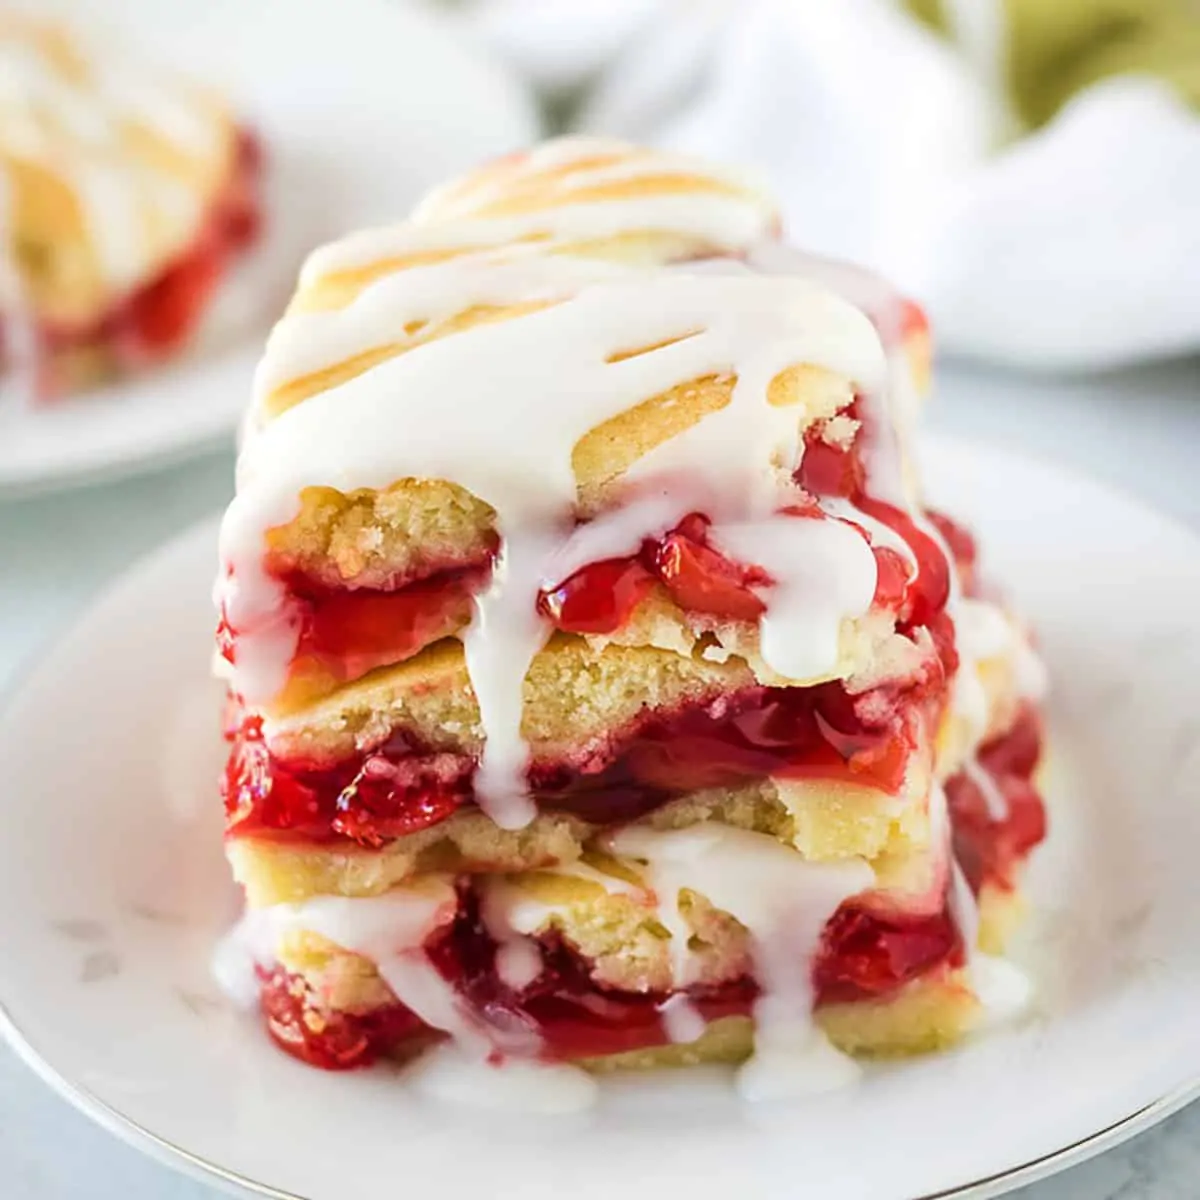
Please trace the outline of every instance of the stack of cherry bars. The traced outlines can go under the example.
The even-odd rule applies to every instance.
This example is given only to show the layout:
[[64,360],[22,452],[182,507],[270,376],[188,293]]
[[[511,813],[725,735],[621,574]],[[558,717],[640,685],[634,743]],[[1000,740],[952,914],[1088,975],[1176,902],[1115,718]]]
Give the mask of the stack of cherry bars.
[[590,1069],[744,1059],[740,1084],[751,1097],[824,1088],[853,1075],[852,1054],[907,1054],[947,1045],[1022,999],[1024,980],[999,955],[1017,914],[1020,868],[1045,831],[1034,777],[1040,754],[1040,670],[1021,625],[980,581],[971,536],[923,504],[909,441],[929,363],[923,314],[866,273],[786,249],[770,199],[738,173],[609,141],[567,139],[503,160],[433,193],[406,223],[355,234],[313,253],[263,359],[221,547],[219,662],[229,685],[226,846],[248,910],[218,958],[227,985],[256,999],[277,1042],[298,1057],[327,1068],[422,1055],[418,1075],[492,1094],[517,1072],[579,1102]]

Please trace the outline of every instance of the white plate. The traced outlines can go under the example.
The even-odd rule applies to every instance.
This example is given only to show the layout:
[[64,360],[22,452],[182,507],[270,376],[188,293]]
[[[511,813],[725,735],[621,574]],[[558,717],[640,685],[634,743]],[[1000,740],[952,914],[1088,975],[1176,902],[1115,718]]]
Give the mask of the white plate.
[[10,707],[0,733],[6,835],[0,843],[0,996],[11,1041],[44,1078],[111,1130],[170,1163],[276,1194],[339,1200],[412,1191],[444,1197],[519,1196],[597,1198],[820,1196],[820,1200],[902,1200],[939,1194],[989,1196],[1113,1142],[1180,1105],[1200,1077],[1200,879],[1194,867],[1200,839],[1200,705],[1199,543],[1173,524],[1079,476],[999,451],[938,441],[929,457],[932,495],[978,524],[989,563],[1010,584],[1039,627],[1053,678],[1052,838],[1036,859],[1032,888],[1039,909],[1026,954],[1041,990],[1034,1017],[950,1054],[870,1070],[860,1087],[817,1103],[742,1108],[715,1071],[606,1082],[600,1109],[585,1119],[489,1117],[415,1101],[388,1069],[339,1076],[313,1071],[276,1052],[251,1018],[229,1011],[207,976],[208,949],[237,906],[220,851],[218,690],[208,682],[214,525],[196,528],[130,573],[41,664]]
[[186,361],[39,409],[20,402],[11,385],[0,397],[0,496],[78,484],[154,466],[198,452],[230,438],[245,404],[266,329],[285,303],[299,263],[312,245],[359,226],[397,219],[427,187],[484,159],[532,141],[537,127],[528,99],[510,78],[423,13],[383,0],[24,0],[45,13],[49,8],[135,36],[146,52],[224,87],[261,137],[268,154],[266,227],[263,243],[245,263]]

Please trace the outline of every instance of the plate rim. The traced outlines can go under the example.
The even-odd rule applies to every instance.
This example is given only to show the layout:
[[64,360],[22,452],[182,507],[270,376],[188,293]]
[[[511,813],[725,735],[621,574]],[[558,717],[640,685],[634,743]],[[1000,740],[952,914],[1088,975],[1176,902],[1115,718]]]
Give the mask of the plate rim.
[[[131,1148],[141,1152],[160,1164],[209,1185],[264,1200],[309,1200],[305,1196],[254,1180],[232,1169],[210,1161],[152,1131],[57,1070],[32,1044],[0,1001],[0,1035],[20,1060],[61,1098]],[[1170,1117],[1200,1097],[1200,1074],[1169,1092],[1086,1137],[1008,1169],[932,1193],[924,1193],[909,1200],[985,1200],[1050,1177],[1114,1149]]]
[[[29,1070],[62,1099],[120,1141],[166,1167],[229,1193],[271,1200],[309,1200],[304,1195],[261,1182],[201,1156],[149,1129],[59,1070],[23,1032],[0,996],[0,1038]],[[1099,1130],[1013,1167],[908,1200],[987,1200],[1079,1165],[1152,1128],[1200,1098],[1200,1072]],[[159,559],[205,531],[218,532],[221,512],[214,512],[192,522],[135,559],[103,584],[74,615],[27,650],[0,691],[0,730],[38,677],[48,655],[60,653],[97,612],[130,586]],[[929,429],[918,436],[918,458],[936,447],[936,453],[976,453],[1019,459],[1096,488],[1170,528],[1200,558],[1200,533],[1173,513],[1162,510],[1133,491],[1095,475],[1083,468],[1003,439],[977,438]]]

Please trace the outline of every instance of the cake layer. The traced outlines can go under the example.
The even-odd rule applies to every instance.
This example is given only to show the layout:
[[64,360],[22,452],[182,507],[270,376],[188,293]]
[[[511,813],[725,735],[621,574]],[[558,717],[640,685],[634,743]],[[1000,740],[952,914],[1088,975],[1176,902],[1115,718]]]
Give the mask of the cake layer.
[[[451,809],[421,829],[374,847],[348,842],[338,845],[243,832],[228,840],[228,854],[251,907],[301,901],[317,895],[372,896],[423,872],[517,872],[576,863],[600,828],[596,822],[561,810],[544,812],[522,830],[502,830],[481,813],[468,807]],[[734,788],[713,788],[664,803],[642,820],[654,828],[681,828],[701,820],[715,820],[778,837],[811,860],[908,855],[928,843],[928,821],[924,798],[928,774],[915,775],[908,800],[844,782],[770,779]],[[1014,868],[1045,833],[1045,813],[1033,784],[1042,736],[1035,707],[1006,696],[994,712],[1012,712],[1007,728],[992,733],[969,769],[951,772],[946,784],[952,815],[963,831],[956,845],[974,887],[1012,890],[1017,879]]]
[[[755,986],[748,977],[730,978],[723,986],[668,993],[634,992],[596,985],[581,969],[579,957],[559,947],[546,949],[541,979],[514,990],[514,960],[501,969],[511,982],[499,978],[489,952],[474,958],[449,938],[433,955],[437,968],[470,1003],[486,1006],[491,1018],[536,1039],[542,1058],[578,1061],[596,1071],[741,1061],[753,1050]],[[950,1045],[977,1027],[1003,997],[996,986],[1019,990],[1022,981],[988,956],[966,960],[952,924],[941,917],[903,923],[874,919],[847,907],[833,919],[816,966],[815,1023],[837,1048],[851,1054],[888,1055],[919,1053]],[[363,1065],[382,1055],[408,1057],[439,1037],[396,999],[368,959],[334,952],[323,938],[301,934],[288,938],[281,962],[261,968],[262,1002],[270,1030],[285,1049],[316,1065],[338,1068]],[[979,928],[992,931],[1009,925],[1013,895],[983,896]]]
[[[1021,910],[1014,877],[1041,833],[1025,837],[1035,796],[981,817],[975,799],[950,799],[948,812],[955,853],[970,863],[991,865],[969,879],[980,900],[976,914],[955,882],[948,847],[935,836],[925,852],[885,853],[866,873],[855,869],[830,891],[827,880],[814,889],[813,867],[765,834],[719,825],[631,827],[604,835],[583,858],[555,870],[485,876],[455,893],[443,874],[375,900],[320,900],[266,910],[250,918],[266,1009],[276,1036],[304,1058],[341,1066],[427,1044],[431,1029],[395,997],[413,986],[406,939],[424,940],[424,966],[492,1025],[534,1037],[542,1058],[611,1059],[609,1066],[643,1066],[721,1058],[734,1046],[738,1058],[749,1052],[749,1023],[696,1037],[705,1024],[751,1013],[763,978],[779,983],[779,970],[762,951],[772,943],[771,927],[790,930],[804,908],[788,918],[789,895],[817,906],[819,937],[811,943],[812,999],[819,1023],[838,1046],[868,1053],[906,1052],[944,1044],[969,1029],[980,1015],[971,975],[964,973],[964,935],[990,954],[1000,952]],[[991,786],[1015,798],[1037,768],[1040,728],[1036,713],[1027,708],[1012,731],[980,752],[980,780],[951,780],[951,793]],[[771,917],[747,903],[760,886],[782,908]],[[792,954],[791,933],[772,953]],[[798,893],[788,885],[808,877]],[[413,994],[427,997],[428,981]]]
[[[540,693],[545,702],[529,706],[525,732],[531,752],[523,783],[537,810],[575,815],[593,827],[635,819],[709,788],[750,794],[768,779],[770,803],[782,803],[811,844],[836,843],[824,832],[823,813],[858,813],[856,832],[870,852],[889,823],[914,804],[923,805],[929,782],[942,688],[941,662],[931,654],[927,671],[901,687],[889,684],[855,695],[837,681],[803,689],[735,685],[734,665],[684,659],[666,652],[610,647],[597,654],[580,644],[560,646],[561,670]],[[266,742],[256,717],[237,722],[225,785],[230,836],[300,843],[356,842],[373,848],[425,831],[474,806],[480,736],[471,727],[467,682],[460,678],[459,707],[444,677],[423,690],[410,686],[399,693],[409,708],[403,720],[372,696],[362,709],[378,727],[338,726],[339,751],[331,754],[320,741]]]
[[[479,811],[466,809],[417,832],[390,840],[378,848],[349,843],[334,845],[243,834],[228,839],[227,852],[237,880],[244,886],[250,908],[301,901],[320,895],[374,896],[414,877],[432,872],[509,873],[577,863],[602,826],[562,811],[543,812],[520,830],[502,830]],[[873,789],[842,783],[767,780],[737,788],[717,788],[691,793],[662,805],[640,823],[656,829],[683,828],[708,819],[771,835],[815,861],[856,857],[902,859],[928,844],[928,820],[923,788],[915,786],[913,799],[899,799]]]
[[[887,996],[818,1006],[814,1015],[816,1026],[837,1050],[858,1056],[895,1057],[929,1052],[951,1046],[978,1027],[988,1013],[966,970],[936,969]],[[270,1033],[282,1048],[311,1065],[336,1070],[363,1067],[383,1057],[409,1059],[436,1041],[407,1009],[393,1005],[360,1012],[327,1009],[301,978],[281,972],[265,977],[263,1007]],[[695,1041],[671,1042],[654,1001],[609,1008],[612,1018],[607,1024],[559,1025],[557,1043],[566,1058],[597,1072],[691,1066],[706,1063],[741,1063],[751,1056],[755,1046],[754,1020],[746,1015],[724,1015],[723,1010],[745,1008],[749,999],[735,996],[724,1004],[716,1000],[705,1006],[712,1015]]]
[[[759,683],[797,683],[766,660],[760,622],[776,583],[759,567],[738,562],[717,543],[723,533],[699,514],[691,514],[665,533],[646,527],[632,511],[609,515],[621,524],[620,542],[606,535],[604,521],[582,526],[566,541],[536,599],[537,612],[551,629],[585,636],[596,649],[612,642],[629,646],[657,646],[689,655],[700,649],[710,658],[735,655],[747,661]],[[489,587],[492,564],[489,555],[392,588],[332,587],[295,576],[287,586],[287,608],[300,631],[282,692],[264,709],[269,713],[293,711],[376,669],[400,663],[442,638],[462,635],[474,616],[473,596]],[[872,515],[845,505],[832,519],[870,542],[875,580],[870,610],[845,624],[834,674],[900,678],[916,667],[919,656],[909,643],[946,603],[949,579],[940,545],[894,508],[875,504]],[[222,654],[232,666],[238,661],[239,632],[226,621],[222,625]],[[820,510],[814,505],[795,521],[815,521]],[[804,527],[798,525],[796,553],[802,555]],[[645,522],[659,519],[647,512]]]
[[[713,722],[721,719],[723,702],[732,717],[751,705],[798,712],[816,706],[846,732],[876,729],[912,710],[937,712],[936,701],[944,684],[944,670],[932,644],[901,646],[895,660],[904,673],[886,676],[883,682],[855,690],[855,676],[805,687],[761,687],[744,659],[705,654],[702,646],[688,658],[670,650],[610,644],[596,650],[580,637],[556,636],[533,659],[524,683],[522,729],[534,768],[597,759],[641,723],[709,706]],[[377,671],[325,700],[285,717],[259,722],[262,741],[276,759],[316,768],[332,767],[359,754],[370,754],[400,733],[403,744],[433,753],[477,754],[483,743],[483,728],[459,642],[446,639],[399,666]]]
[[[456,304],[456,290],[447,286],[484,255],[526,266],[530,259],[553,257],[644,270],[679,261],[741,252],[778,226],[774,203],[746,177],[680,156],[644,151],[623,144],[566,140],[498,161],[430,196],[408,223],[359,233],[317,250],[306,263],[288,315],[272,337],[256,391],[256,415],[260,421],[410,349],[475,326],[529,313],[562,299],[561,285],[519,286],[525,278],[498,279],[487,293]],[[343,310],[336,353],[295,353],[312,330],[330,326],[310,316]],[[390,278],[399,275],[410,288],[402,305],[393,306]]]

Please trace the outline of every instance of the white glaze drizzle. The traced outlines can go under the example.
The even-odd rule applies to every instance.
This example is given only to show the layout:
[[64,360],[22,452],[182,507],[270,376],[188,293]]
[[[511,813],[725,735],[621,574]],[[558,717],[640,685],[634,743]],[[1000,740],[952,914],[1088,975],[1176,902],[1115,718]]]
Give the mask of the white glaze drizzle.
[[435,929],[452,919],[457,907],[455,890],[449,880],[429,876],[420,883],[370,898],[321,896],[297,904],[281,904],[247,911],[237,926],[222,942],[213,961],[218,981],[236,1001],[249,995],[244,973],[253,974],[254,965],[271,965],[276,959],[281,939],[291,933],[310,930],[344,949],[370,959],[401,1002],[432,1026],[477,1044],[482,1036],[465,1019],[451,990],[424,953],[422,945]]
[[959,598],[955,614],[957,642],[961,652],[965,652],[972,661],[979,662],[1000,657],[1013,648],[1016,638],[1016,631],[1010,619],[1000,606],[989,601],[964,596]]
[[[544,932],[553,916],[568,913],[573,901],[549,902],[533,894],[517,879],[504,876],[482,877],[478,882],[482,898],[482,916],[489,933],[502,946],[533,939],[533,935]],[[609,894],[635,897],[640,902],[646,902],[648,897],[645,887],[603,872],[580,860],[540,869],[535,874],[580,879],[600,886]]]
[[966,726],[969,744],[976,750],[987,733],[990,716],[988,700],[980,673],[980,665],[988,660],[1005,659],[1012,665],[1016,693],[1019,698],[1036,701],[1044,698],[1048,685],[1047,670],[1030,643],[1028,636],[1004,608],[992,602],[958,595],[956,591],[952,598],[951,614],[955,620],[956,644],[960,658],[960,667],[954,683],[952,710]]
[[377,263],[432,253],[481,251],[537,238],[545,253],[579,242],[616,237],[634,230],[671,231],[704,244],[736,249],[751,245],[769,226],[762,210],[737,196],[713,194],[662,194],[578,203],[511,216],[482,218],[426,225],[403,223],[359,232],[312,252],[301,271],[301,285],[310,285],[324,277],[363,270]]
[[[219,985],[239,1007],[252,1007],[259,993],[255,965],[269,967],[276,962],[281,938],[291,932],[309,931],[371,961],[396,998],[432,1028],[448,1033],[451,1043],[424,1056],[408,1074],[413,1086],[430,1095],[478,1107],[544,1113],[577,1111],[595,1102],[596,1086],[585,1073],[566,1064],[545,1064],[536,1059],[540,1039],[531,1031],[486,1023],[440,974],[421,946],[439,926],[452,918],[457,906],[454,889],[447,880],[429,877],[416,884],[370,898],[321,897],[249,911],[218,946],[213,956],[213,971]],[[528,974],[531,965],[527,960],[519,966]]]
[[[452,479],[496,508],[503,550],[489,588],[476,597],[476,616],[463,641],[487,736],[478,779],[480,803],[497,822],[512,828],[527,822],[533,810],[524,789],[525,746],[520,736],[521,686],[530,661],[548,634],[533,602],[550,563],[570,532],[576,492],[570,453],[584,433],[631,406],[678,384],[709,375],[736,374],[731,403],[645,455],[628,474],[634,487],[646,489],[689,472],[720,483],[733,521],[770,519],[783,494],[770,466],[799,458],[798,413],[766,402],[768,384],[794,362],[813,362],[872,388],[882,383],[883,365],[877,336],[866,318],[837,297],[797,279],[663,273],[613,283],[606,277],[551,308],[428,343],[293,408],[249,438],[239,465],[239,492],[222,526],[222,558],[234,571],[222,590],[227,614],[241,638],[234,686],[251,703],[264,703],[279,689],[297,634],[281,588],[261,568],[262,534],[293,517],[302,487],[380,488],[403,476]],[[791,609],[789,623],[796,637],[809,636],[809,622],[829,614]],[[860,536],[841,543],[860,563],[874,562]],[[646,344],[660,348],[614,363],[619,354]],[[861,615],[869,604],[869,593],[858,611],[838,613],[839,620]]]
[[488,886],[484,883],[480,888],[480,914],[485,928],[496,943],[495,969],[498,976],[505,985],[517,992],[522,991],[538,978],[542,972],[544,964],[540,944],[530,935],[535,930],[518,927],[511,918],[512,888],[504,885]]
[[690,888],[739,921],[749,932],[756,977],[763,992],[755,1006],[756,1035],[755,1052],[739,1073],[739,1088],[748,1099],[763,1099],[822,1091],[848,1082],[858,1074],[853,1062],[833,1049],[813,1021],[812,968],[825,924],[843,901],[871,887],[875,874],[863,860],[812,863],[771,837],[711,822],[678,831],[658,831],[632,826],[609,836],[611,851],[646,862],[648,879],[658,901],[658,917],[671,935],[676,987],[686,988],[693,979],[691,929],[680,908],[680,891]]
[[[1033,982],[1015,964],[986,953],[979,948],[980,913],[978,903],[958,862],[950,850],[950,880],[946,903],[963,941],[967,980],[981,1007],[982,1016],[976,1029],[986,1029],[1016,1019],[1026,1011],[1033,995]],[[945,792],[940,784],[934,784],[929,797],[931,838],[950,847],[952,832]]]
[[773,586],[759,590],[768,607],[760,622],[760,653],[774,670],[791,680],[816,680],[834,675],[838,664],[842,622],[849,615],[863,615],[871,605],[877,581],[877,565],[868,543],[854,528],[840,521],[779,514],[753,523],[713,525],[708,534],[711,543],[733,561],[757,564],[773,578]]
[[[514,189],[535,184],[541,196],[552,204],[571,203],[571,197],[598,186],[629,183],[651,177],[692,176],[724,186],[744,206],[759,210],[763,224],[773,218],[774,208],[766,199],[760,183],[744,172],[660,150],[636,149],[619,140],[593,136],[567,136],[543,142],[489,177],[474,176],[436,188],[417,206],[412,217],[413,223],[466,219],[508,197]],[[638,198],[633,195],[619,201],[626,205]]]
[[982,766],[977,757],[971,756],[963,764],[962,769],[967,778],[971,781],[981,794],[988,817],[995,822],[1001,822],[1008,818],[1010,806],[1002,790],[988,771]]
[[369,283],[347,307],[331,311],[290,313],[280,320],[273,330],[256,373],[254,390],[260,402],[281,385],[401,339],[406,325],[419,321],[434,325],[463,311],[463,296],[470,296],[469,305],[502,306],[525,302],[558,302],[588,283],[629,275],[631,269],[598,261],[546,255],[543,247],[516,245],[388,275]]
[[707,1027],[704,1017],[685,993],[679,992],[670,996],[656,1007],[662,1019],[664,1028],[668,1038],[673,1044],[690,1044],[699,1040],[703,1035]]
[[528,987],[540,977],[544,968],[541,950],[533,939],[522,938],[505,941],[497,948],[495,962],[496,975],[506,986],[519,993]]

